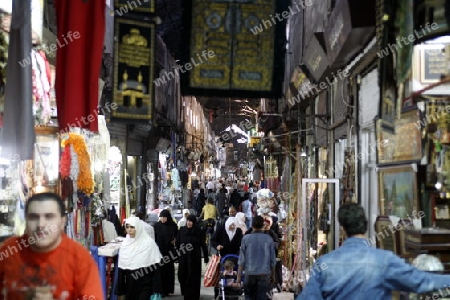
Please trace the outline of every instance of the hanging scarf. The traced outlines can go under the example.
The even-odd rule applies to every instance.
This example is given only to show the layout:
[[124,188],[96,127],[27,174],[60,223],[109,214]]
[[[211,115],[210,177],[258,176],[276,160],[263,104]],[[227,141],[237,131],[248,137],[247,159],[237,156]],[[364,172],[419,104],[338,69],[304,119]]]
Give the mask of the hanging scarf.
[[[236,218],[234,217],[229,217],[225,223],[225,229],[230,241],[232,240],[236,232],[236,227],[237,229],[236,222]],[[233,223],[235,226],[234,230],[230,230],[229,228]]]
[[135,238],[131,238],[128,233],[120,248],[119,261],[119,268],[123,269],[134,270],[150,266],[160,262],[162,258],[162,256],[155,241],[146,233],[138,217],[131,217],[125,220],[125,224],[135,227],[136,231]]

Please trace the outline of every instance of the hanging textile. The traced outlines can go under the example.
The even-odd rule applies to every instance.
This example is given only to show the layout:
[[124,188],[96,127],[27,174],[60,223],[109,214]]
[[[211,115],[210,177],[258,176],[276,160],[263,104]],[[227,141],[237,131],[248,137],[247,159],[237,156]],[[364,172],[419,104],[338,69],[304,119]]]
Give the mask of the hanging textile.
[[[30,1],[13,1],[11,25],[9,41],[8,54],[7,83],[5,89],[4,120],[4,127],[2,133],[2,157],[13,157],[18,156],[22,160],[32,160],[34,157],[34,145],[36,141],[36,136],[34,127],[32,107],[32,71],[31,64],[27,64],[22,61],[29,58],[32,49],[31,40],[31,5]],[[23,63],[23,66],[18,63],[19,62]]]
[[105,1],[65,0],[55,0],[55,9],[57,20],[57,41],[58,45],[57,56],[56,80],[55,84],[59,127],[67,132],[67,127],[77,127],[86,128],[94,132],[98,130],[97,116],[98,112],[98,80],[100,73],[102,59],[105,24]]
[[50,102],[50,93],[51,87],[49,69],[49,64],[43,51],[38,51],[33,49],[31,53],[32,65],[32,74],[33,96],[33,114],[35,115],[36,125],[47,125],[50,121],[52,113]]

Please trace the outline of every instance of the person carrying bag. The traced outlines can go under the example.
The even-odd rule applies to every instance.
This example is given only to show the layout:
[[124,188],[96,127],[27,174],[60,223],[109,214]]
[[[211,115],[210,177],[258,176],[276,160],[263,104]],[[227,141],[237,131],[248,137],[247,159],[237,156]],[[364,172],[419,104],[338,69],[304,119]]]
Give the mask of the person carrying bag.
[[221,258],[220,253],[219,251],[218,254],[212,255],[212,256],[208,263],[204,277],[204,286],[207,287],[212,287],[216,286],[219,282],[220,278],[220,262]]

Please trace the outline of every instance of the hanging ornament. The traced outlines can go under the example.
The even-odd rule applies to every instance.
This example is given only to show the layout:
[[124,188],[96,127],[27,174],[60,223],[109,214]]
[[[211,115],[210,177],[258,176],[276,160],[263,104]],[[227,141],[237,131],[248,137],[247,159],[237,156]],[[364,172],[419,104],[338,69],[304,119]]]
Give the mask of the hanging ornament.
[[[91,161],[87,146],[83,137],[84,136],[74,133],[69,133],[67,138],[62,139],[62,145],[65,149],[61,158],[61,166],[60,170],[63,178],[68,176],[76,182],[78,190],[88,195],[94,192],[94,182],[91,170]],[[69,164],[70,159],[70,171],[68,172],[67,167]]]

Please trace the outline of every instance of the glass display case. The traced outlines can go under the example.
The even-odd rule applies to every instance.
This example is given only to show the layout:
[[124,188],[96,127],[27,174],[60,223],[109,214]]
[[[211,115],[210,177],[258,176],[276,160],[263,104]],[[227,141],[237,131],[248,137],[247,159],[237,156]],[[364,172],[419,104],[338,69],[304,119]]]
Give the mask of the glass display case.
[[59,193],[59,171],[60,149],[60,141],[57,127],[36,127],[36,139],[33,172],[33,193],[52,192]]

